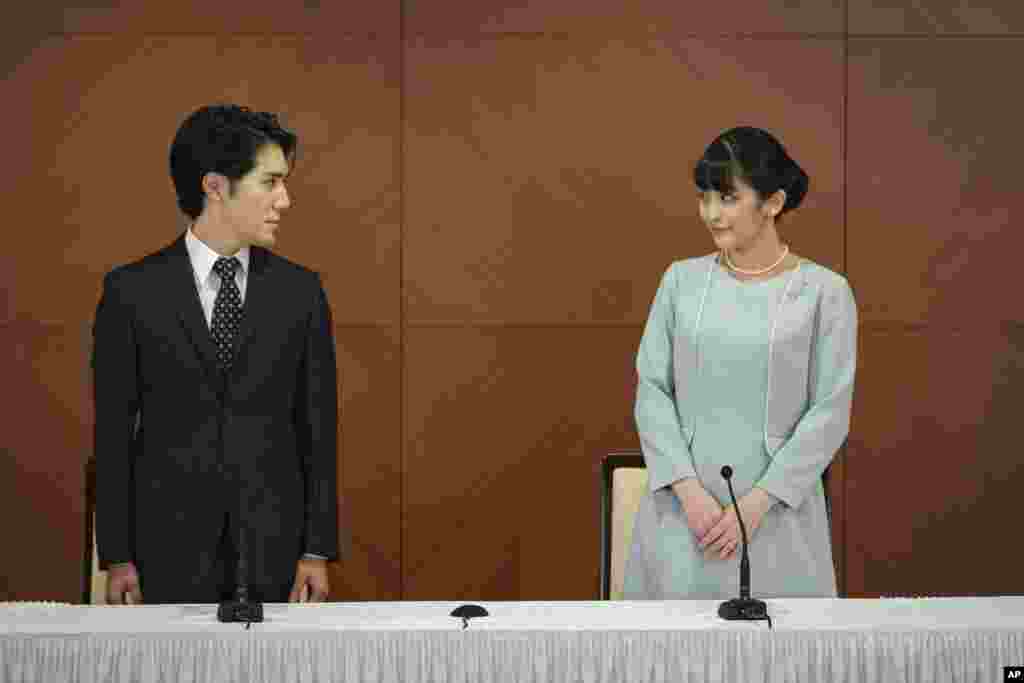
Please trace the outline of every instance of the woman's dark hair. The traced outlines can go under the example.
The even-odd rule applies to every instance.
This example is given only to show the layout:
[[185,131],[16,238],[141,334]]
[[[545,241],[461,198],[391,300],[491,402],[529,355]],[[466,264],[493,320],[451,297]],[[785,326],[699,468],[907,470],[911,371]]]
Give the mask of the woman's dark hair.
[[287,159],[292,160],[297,143],[297,135],[282,126],[274,113],[257,112],[243,106],[223,104],[202,107],[190,115],[178,129],[170,149],[170,171],[180,209],[194,220],[201,214],[205,203],[205,195],[202,185],[202,178],[211,171],[229,178],[229,191],[234,192],[234,183],[254,169],[257,154],[267,144],[278,144]]
[[694,168],[694,181],[701,191],[715,190],[721,193],[730,193],[736,190],[735,180],[739,179],[754,188],[762,202],[781,189],[786,192],[786,200],[776,220],[800,205],[809,188],[809,177],[797,163],[789,156],[779,141],[768,132],[755,127],[737,127],[722,133],[708,147]]

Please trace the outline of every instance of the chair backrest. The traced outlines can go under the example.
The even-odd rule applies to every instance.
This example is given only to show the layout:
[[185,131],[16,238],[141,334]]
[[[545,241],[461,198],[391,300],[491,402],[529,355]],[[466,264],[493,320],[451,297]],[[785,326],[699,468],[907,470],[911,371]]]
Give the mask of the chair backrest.
[[106,604],[106,590],[107,572],[99,569],[95,535],[95,460],[90,456],[85,467],[85,528],[82,587],[82,604],[88,604],[99,605]]
[[641,501],[647,490],[648,475],[641,451],[623,451],[610,454],[602,461],[601,526],[601,563],[599,595],[602,600],[622,600],[625,565],[631,542],[634,519]]

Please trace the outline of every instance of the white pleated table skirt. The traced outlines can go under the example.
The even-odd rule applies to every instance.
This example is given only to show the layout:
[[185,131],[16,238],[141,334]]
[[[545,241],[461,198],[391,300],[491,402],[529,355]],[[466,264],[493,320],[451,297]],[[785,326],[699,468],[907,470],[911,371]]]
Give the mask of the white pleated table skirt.
[[481,603],[491,615],[464,623],[448,614],[458,603],[344,603],[265,606],[265,622],[250,627],[216,622],[216,605],[101,607],[0,603],[0,681],[165,682],[298,682],[385,681],[398,683],[515,681],[600,683],[605,682],[816,682],[883,683],[955,681],[986,683],[1003,680],[1003,666],[1024,666],[1024,597],[863,600],[819,599],[768,600],[773,629],[765,622],[724,622],[717,617],[718,601]]

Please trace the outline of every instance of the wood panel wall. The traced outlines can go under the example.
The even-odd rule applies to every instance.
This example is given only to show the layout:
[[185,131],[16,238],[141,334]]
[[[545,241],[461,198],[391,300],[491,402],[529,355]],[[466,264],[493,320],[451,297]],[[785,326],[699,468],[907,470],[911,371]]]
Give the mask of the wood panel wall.
[[597,594],[599,463],[603,453],[639,445],[632,418],[634,353],[659,277],[669,263],[713,248],[698,220],[689,169],[709,141],[728,126],[753,124],[775,131],[812,177],[811,194],[781,230],[795,251],[848,275],[861,308],[860,363],[851,438],[833,476],[834,532],[841,585],[849,596],[1019,593],[1020,552],[1010,534],[1024,471],[1015,425],[1024,389],[1024,308],[1018,295],[1021,254],[1015,66],[1024,54],[1024,8],[1014,0],[978,2],[851,0],[739,0],[726,6],[659,0],[415,0],[360,3],[178,0],[164,3],[42,3],[0,29],[4,146],[0,175],[5,217],[0,263],[0,382],[5,418],[0,436],[0,599],[78,599],[83,539],[82,466],[92,447],[88,347],[103,273],[172,241],[182,230],[167,169],[168,144],[181,120],[202,103],[233,101],[280,112],[302,139],[279,251],[322,272],[334,310],[341,377],[341,479],[349,553],[331,575],[335,600],[458,599],[591,599]]

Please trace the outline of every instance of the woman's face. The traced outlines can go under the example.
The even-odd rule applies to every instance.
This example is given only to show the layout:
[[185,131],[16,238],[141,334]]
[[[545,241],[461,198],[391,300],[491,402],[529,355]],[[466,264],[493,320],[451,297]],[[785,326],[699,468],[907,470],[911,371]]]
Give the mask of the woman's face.
[[716,190],[698,191],[697,195],[700,214],[717,247],[722,250],[743,251],[755,245],[762,236],[766,226],[772,223],[770,216],[766,212],[766,203],[761,201],[753,188],[737,178],[731,193],[721,193]]

